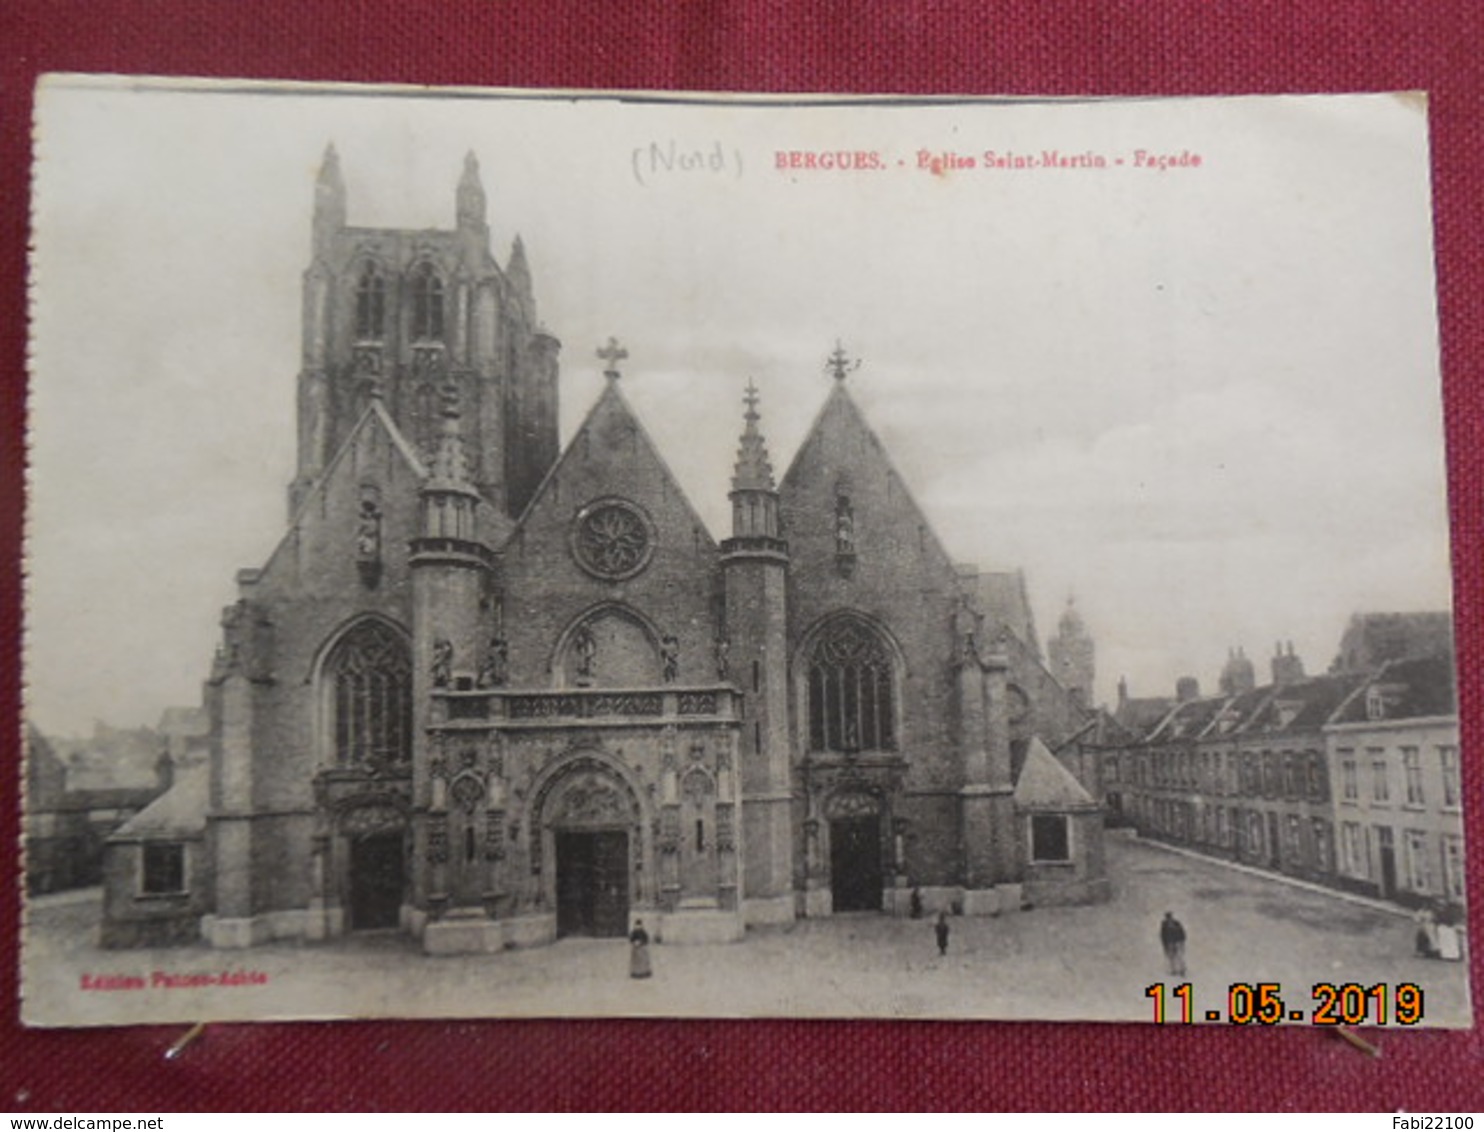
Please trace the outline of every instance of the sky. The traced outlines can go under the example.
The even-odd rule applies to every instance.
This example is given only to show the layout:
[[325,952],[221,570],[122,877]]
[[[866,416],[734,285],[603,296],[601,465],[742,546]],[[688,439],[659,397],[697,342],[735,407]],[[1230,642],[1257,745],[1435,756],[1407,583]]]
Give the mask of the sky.
[[542,321],[562,342],[563,440],[591,406],[603,379],[595,348],[615,334],[629,351],[622,387],[714,535],[728,535],[727,493],[748,379],[760,389],[763,432],[780,476],[830,388],[824,361],[838,339],[860,363],[848,386],[953,556],[986,569],[1024,569],[1043,644],[1071,594],[1097,644],[1097,696],[1111,701],[1121,675],[1134,695],[1169,694],[1184,673],[1213,688],[1229,647],[1242,646],[1264,674],[1275,640],[1292,641],[1311,672],[1324,670],[1353,611],[1447,609],[1450,593],[1425,110],[1418,97],[1389,95],[1079,102],[865,102],[783,106],[768,102],[551,97],[73,79],[53,79],[39,91],[34,170],[26,666],[28,718],[58,735],[155,722],[165,706],[197,703],[237,568],[261,565],[285,530],[313,182],[327,143],[339,151],[352,225],[449,228],[465,152],[479,159],[497,258],[523,237]]

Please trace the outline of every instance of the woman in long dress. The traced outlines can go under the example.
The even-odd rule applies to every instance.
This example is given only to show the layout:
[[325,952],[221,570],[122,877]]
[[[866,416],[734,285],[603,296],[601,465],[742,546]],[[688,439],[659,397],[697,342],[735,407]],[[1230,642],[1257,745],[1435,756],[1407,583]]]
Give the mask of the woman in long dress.
[[629,936],[631,946],[630,961],[630,978],[640,979],[652,977],[652,969],[649,951],[649,936],[644,927],[642,919],[635,921],[635,925]]

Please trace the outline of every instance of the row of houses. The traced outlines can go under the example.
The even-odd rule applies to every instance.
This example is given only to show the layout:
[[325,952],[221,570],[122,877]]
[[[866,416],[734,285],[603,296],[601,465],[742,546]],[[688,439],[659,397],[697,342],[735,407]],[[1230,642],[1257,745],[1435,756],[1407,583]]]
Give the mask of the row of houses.
[[1142,836],[1322,884],[1456,916],[1465,895],[1461,769],[1454,669],[1448,615],[1368,614],[1353,620],[1329,673],[1308,677],[1291,646],[1275,650],[1271,682],[1257,687],[1251,661],[1237,651],[1230,653],[1218,695],[1203,696],[1189,680],[1172,701],[1129,700],[1124,688],[1100,755],[1100,778],[1111,822],[1130,825]]

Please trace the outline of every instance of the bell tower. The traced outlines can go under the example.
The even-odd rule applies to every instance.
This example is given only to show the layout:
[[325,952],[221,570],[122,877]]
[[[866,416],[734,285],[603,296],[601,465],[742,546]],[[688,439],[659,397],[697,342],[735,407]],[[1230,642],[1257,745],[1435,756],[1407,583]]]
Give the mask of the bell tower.
[[303,341],[298,393],[298,470],[289,490],[291,517],[375,399],[380,398],[403,438],[427,462],[441,443],[439,400],[450,385],[462,405],[471,479],[483,499],[508,518],[518,516],[558,456],[558,341],[537,322],[532,274],[524,245],[517,235],[505,266],[492,255],[487,196],[475,154],[467,153],[454,193],[454,226],[446,229],[371,228],[351,225],[339,154],[332,144],[325,151],[314,189],[310,262],[303,278]]

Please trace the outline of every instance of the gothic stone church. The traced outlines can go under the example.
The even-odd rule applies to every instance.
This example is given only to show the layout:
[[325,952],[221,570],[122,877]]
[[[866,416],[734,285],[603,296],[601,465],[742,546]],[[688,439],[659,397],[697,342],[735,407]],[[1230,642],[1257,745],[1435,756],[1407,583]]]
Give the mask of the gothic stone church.
[[503,265],[491,254],[485,195],[471,154],[459,182],[452,230],[370,229],[349,224],[342,176],[332,147],[318,176],[304,295],[297,462],[287,532],[261,568],[243,570],[206,689],[213,749],[208,773],[182,782],[111,841],[103,939],[117,947],[199,936],[223,948],[381,928],[410,932],[431,953],[491,951],[573,935],[625,935],[636,915],[664,941],[736,939],[748,925],[851,912],[907,913],[914,888],[925,907],[975,914],[1106,897],[1100,807],[1063,762],[1090,722],[1091,640],[1053,641],[1058,673],[1044,667],[1021,576],[955,566],[852,399],[838,350],[833,385],[791,466],[777,481],[749,388],[730,494],[731,532],[716,542],[621,393],[618,348],[606,349],[607,385],[563,451],[558,440],[559,342],[538,323],[530,268],[519,238]]

